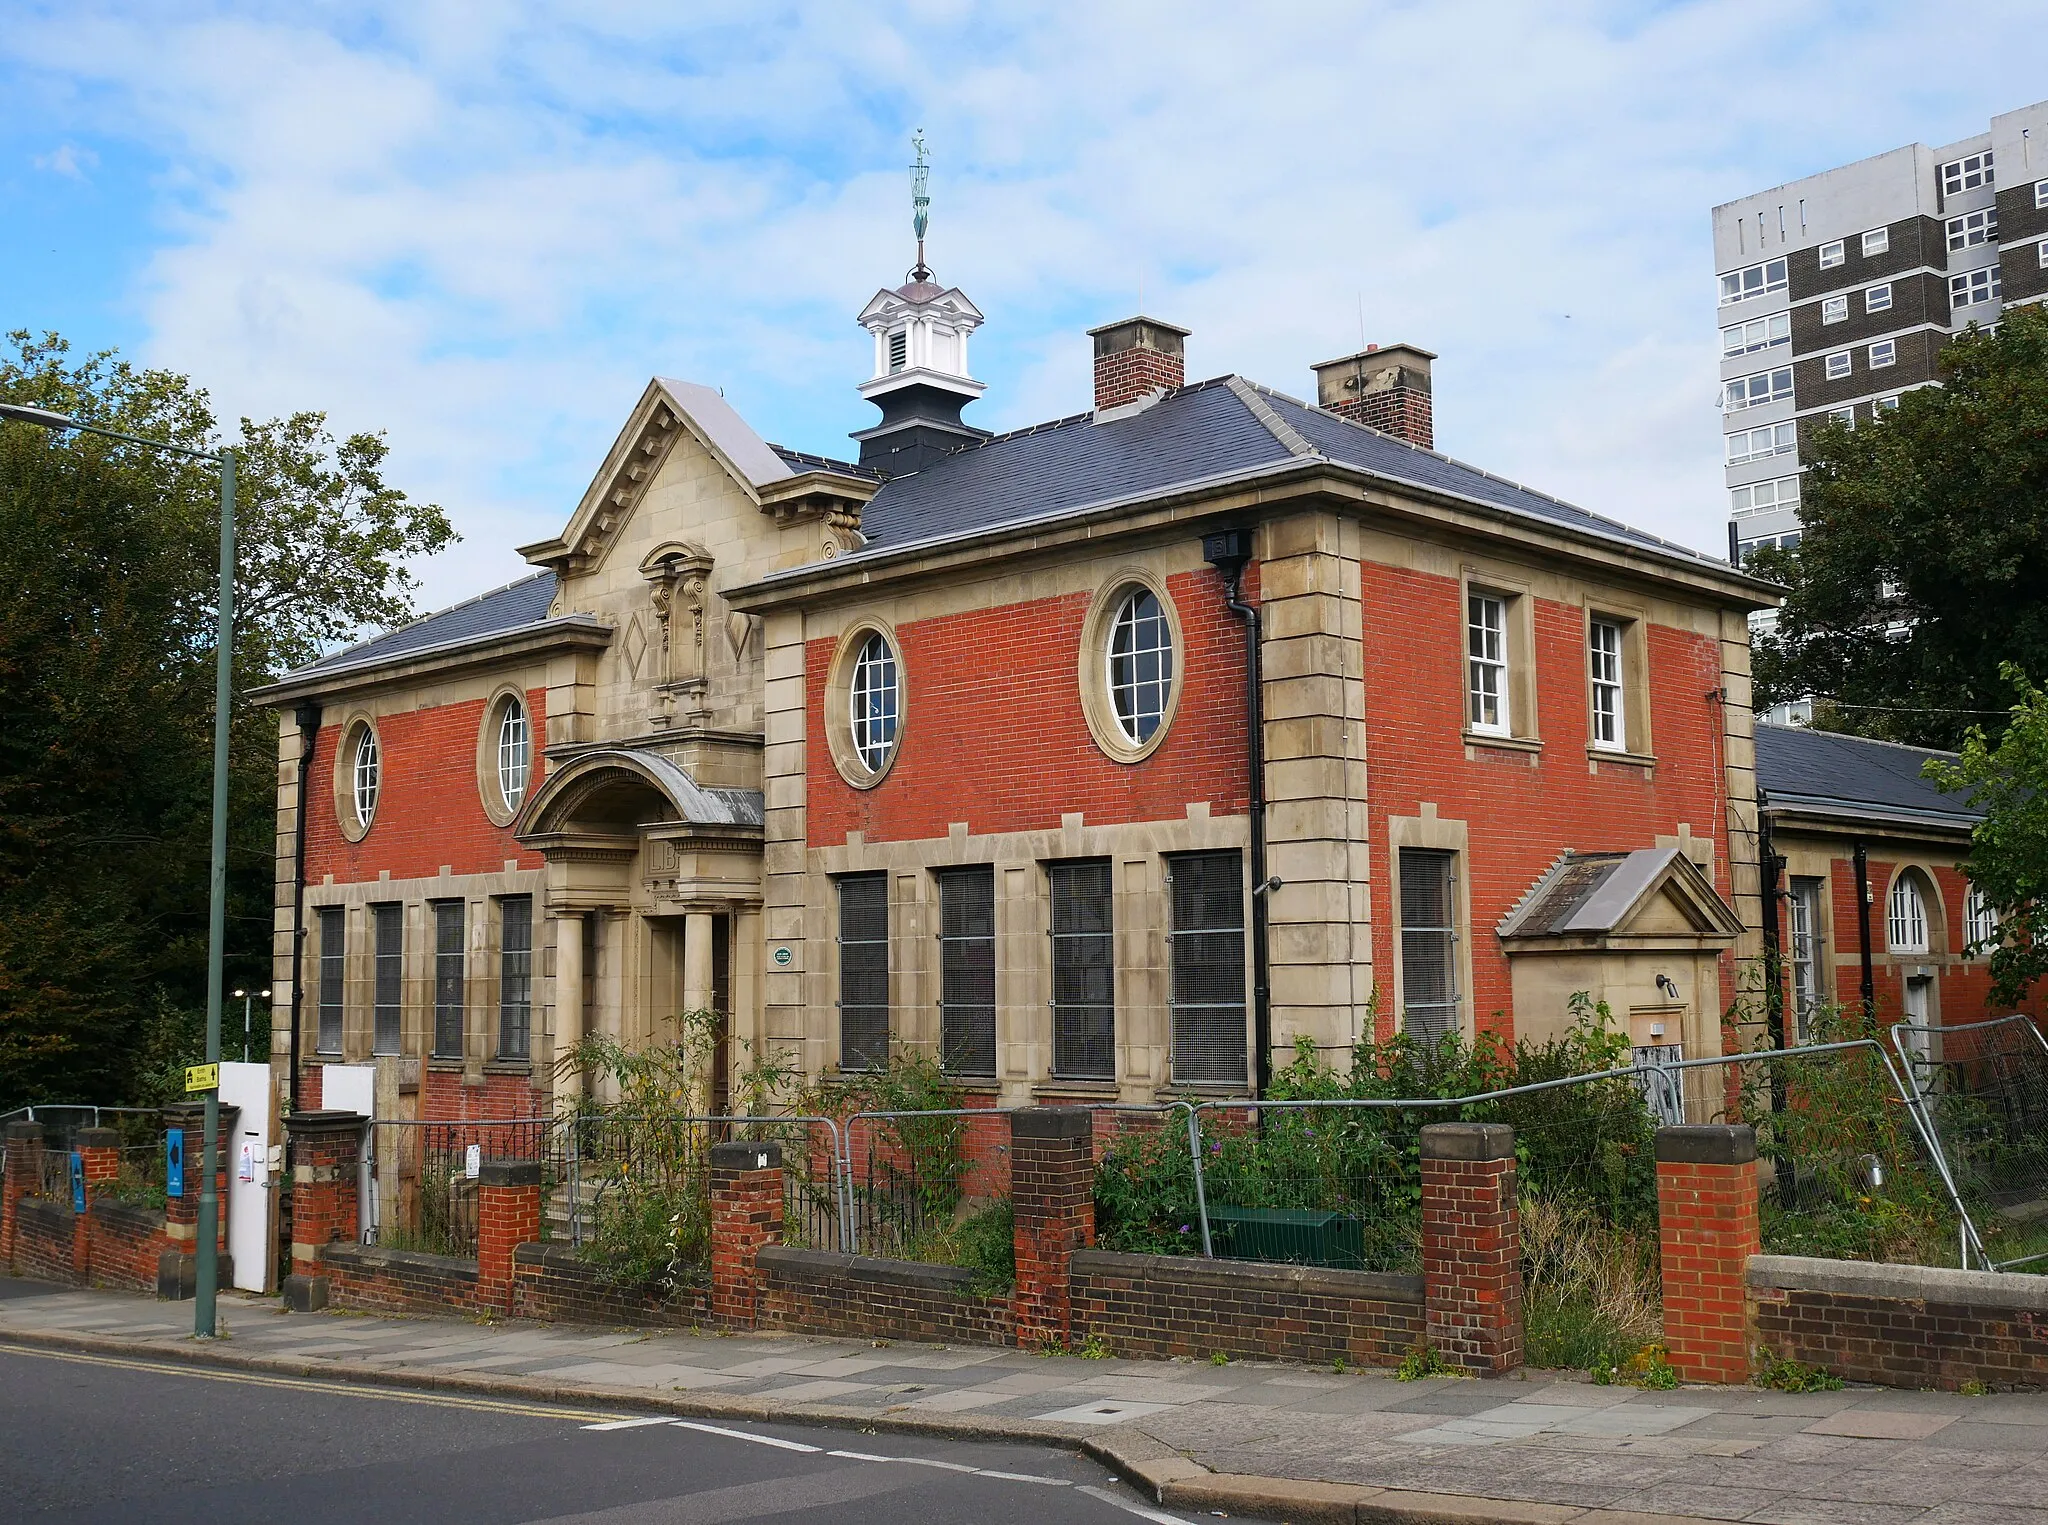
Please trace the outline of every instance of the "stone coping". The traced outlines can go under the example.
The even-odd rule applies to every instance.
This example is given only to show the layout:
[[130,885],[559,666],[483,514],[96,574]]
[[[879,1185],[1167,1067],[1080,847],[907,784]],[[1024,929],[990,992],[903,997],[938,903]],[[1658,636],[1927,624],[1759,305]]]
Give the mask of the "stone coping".
[[160,1231],[165,1227],[166,1215],[163,1207],[153,1208],[113,1197],[93,1197],[90,1202],[90,1213],[95,1219],[149,1233]]
[[17,1210],[25,1215],[70,1220],[76,1216],[68,1198],[53,1198],[36,1195],[25,1195],[17,1201]]
[[1289,1264],[1126,1253],[1091,1249],[1076,1251],[1069,1260],[1070,1276],[1099,1275],[1132,1277],[1184,1286],[1195,1284],[1238,1290],[1255,1288],[1312,1295],[1420,1303],[1424,1302],[1424,1279],[1419,1275],[1395,1272],[1372,1272]]
[[1749,1289],[1816,1293],[1956,1306],[2048,1311],[2048,1277],[1908,1265],[1892,1265],[1816,1258],[1760,1255],[1749,1258],[1745,1278]]
[[356,1244],[342,1239],[322,1245],[322,1261],[362,1274],[372,1274],[382,1271],[413,1271],[473,1281],[478,1275],[477,1261],[466,1258]]
[[756,1266],[773,1275],[820,1281],[837,1277],[975,1298],[975,1273],[967,1268],[771,1245],[758,1251]]

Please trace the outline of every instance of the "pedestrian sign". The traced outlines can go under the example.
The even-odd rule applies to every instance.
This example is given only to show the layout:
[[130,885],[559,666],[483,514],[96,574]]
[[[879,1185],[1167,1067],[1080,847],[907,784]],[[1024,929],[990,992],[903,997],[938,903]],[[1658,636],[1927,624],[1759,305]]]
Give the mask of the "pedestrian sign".
[[185,1091],[189,1093],[217,1090],[219,1086],[219,1063],[211,1063],[187,1067],[185,1073]]

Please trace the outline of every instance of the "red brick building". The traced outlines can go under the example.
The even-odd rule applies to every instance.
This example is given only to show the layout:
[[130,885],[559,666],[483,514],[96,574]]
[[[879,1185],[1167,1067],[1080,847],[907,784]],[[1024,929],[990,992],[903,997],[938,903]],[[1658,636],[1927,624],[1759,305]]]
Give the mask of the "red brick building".
[[290,1002],[297,1062],[370,1062],[391,1116],[507,1115],[546,1109],[558,1059],[586,1032],[657,1040],[687,1011],[718,1010],[748,1046],[797,1054],[810,1074],[865,1067],[906,1045],[937,1053],[964,1083],[1002,1102],[1254,1091],[1265,1059],[1305,1038],[1339,1058],[1369,1031],[1552,1033],[1578,988],[1607,999],[1641,1039],[1715,1051],[1737,961],[1761,946],[1747,616],[1773,594],[1738,570],[1434,452],[1426,350],[1376,347],[1317,367],[1315,406],[1236,376],[1184,383],[1184,330],[1143,317],[1097,329],[1094,408],[997,437],[964,422],[975,306],[921,269],[863,310],[876,361],[860,391],[882,410],[850,461],[765,444],[712,387],[652,380],[560,536],[523,549],[535,576],[327,659],[266,691],[282,714],[276,991]]

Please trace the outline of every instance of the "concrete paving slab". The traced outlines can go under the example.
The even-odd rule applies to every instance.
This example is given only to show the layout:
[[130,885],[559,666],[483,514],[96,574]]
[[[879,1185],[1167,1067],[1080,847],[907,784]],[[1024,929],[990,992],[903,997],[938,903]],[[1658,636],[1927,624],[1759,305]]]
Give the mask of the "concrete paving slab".
[[1923,1518],[1927,1512],[1924,1506],[1841,1501],[1821,1499],[1795,1499],[1767,1506],[1751,1513],[1746,1519],[1756,1525],[1908,1525]]
[[911,1409],[940,1413],[956,1413],[988,1408],[1017,1399],[1016,1394],[970,1388],[920,1396],[903,1406]]
[[1099,1399],[1066,1408],[1033,1416],[1044,1421],[1099,1426],[1120,1424],[1158,1412],[1168,1406],[1163,1404],[1111,1399]]
[[1411,1385],[1421,1390],[1400,1396],[1383,1406],[1395,1411],[1452,1415],[1467,1415],[1502,1405],[1519,1395],[1501,1391],[1499,1384],[1465,1379],[1432,1379]]
[[767,1378],[801,1370],[816,1363],[810,1355],[765,1357],[733,1365],[718,1365],[713,1368],[729,1376],[747,1378]]
[[1652,1515],[1676,1516],[1716,1520],[1745,1520],[1757,1510],[1779,1501],[1770,1494],[1760,1490],[1673,1483],[1661,1483],[1618,1496],[1607,1507],[1612,1509]]
[[877,1384],[827,1380],[815,1380],[782,1387],[760,1389],[757,1396],[792,1402],[824,1402],[853,1394],[877,1390]]
[[1902,1409],[1883,1409],[1858,1407],[1812,1422],[1805,1427],[1805,1433],[1869,1439],[1898,1440],[1922,1440],[1955,1423],[1957,1418],[1954,1414],[1916,1412]]

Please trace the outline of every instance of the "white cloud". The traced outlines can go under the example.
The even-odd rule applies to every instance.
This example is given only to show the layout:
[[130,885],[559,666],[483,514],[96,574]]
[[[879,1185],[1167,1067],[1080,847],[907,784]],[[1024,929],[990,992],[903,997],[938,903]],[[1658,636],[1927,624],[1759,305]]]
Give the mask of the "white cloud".
[[92,150],[68,142],[62,144],[49,154],[34,156],[33,161],[36,168],[81,182],[88,178],[88,172],[98,164],[98,156]]
[[[976,421],[1008,427],[1086,406],[1086,326],[1144,308],[1190,327],[1193,373],[1235,370],[1303,394],[1310,363],[1355,348],[1362,299],[1367,337],[1436,349],[1439,443],[1462,457],[1695,546],[1722,544],[1708,216],[1711,203],[1908,140],[1958,137],[2036,93],[2024,48],[1929,81],[1924,12],[1903,5],[1798,11],[1758,4],[1527,7],[1499,0],[1384,5],[1161,3],[1009,11],[954,4],[677,7],[621,0],[563,10],[436,3],[347,7],[91,8],[25,19],[0,46],[24,74],[70,86],[71,130],[145,143],[169,160],[142,292],[149,360],[194,372],[236,412],[326,406],[342,427],[387,427],[400,480],[450,506],[469,541],[426,572],[430,599],[452,598],[521,570],[509,547],[556,530],[649,373],[720,383],[770,438],[831,452],[868,414],[853,393],[868,352],[851,314],[907,264],[907,130],[922,124],[935,148],[933,263],[989,313],[976,364],[991,386]],[[1982,4],[1970,35],[2020,35],[2027,7]],[[1928,81],[1902,106],[1898,79]]]

